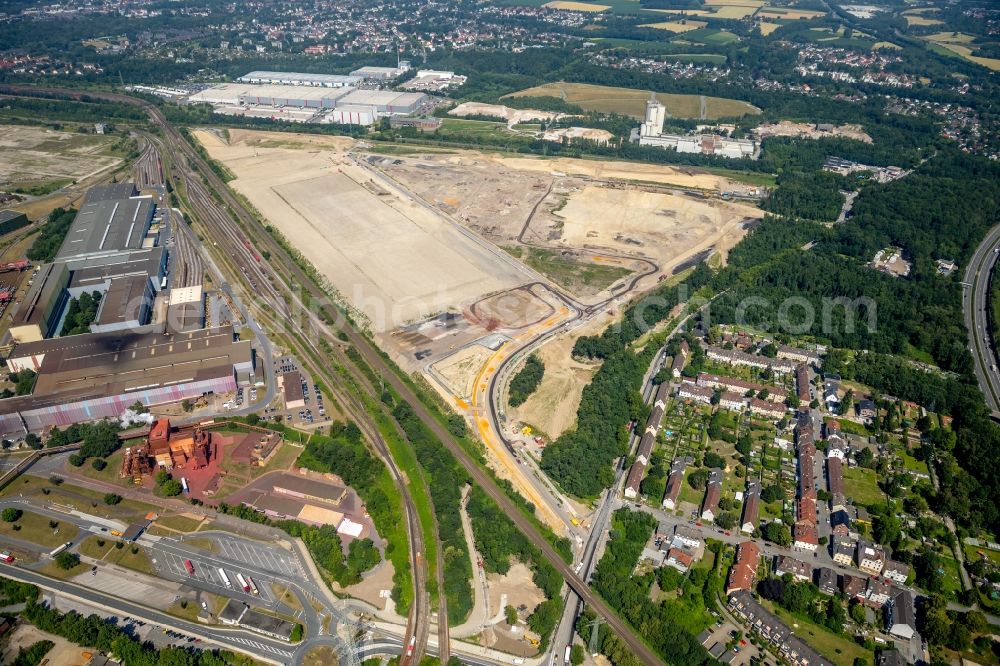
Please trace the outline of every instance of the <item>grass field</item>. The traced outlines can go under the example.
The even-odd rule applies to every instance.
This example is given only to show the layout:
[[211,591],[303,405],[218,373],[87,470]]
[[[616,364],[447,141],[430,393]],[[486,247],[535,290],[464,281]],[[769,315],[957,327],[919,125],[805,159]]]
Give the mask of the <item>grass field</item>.
[[175,530],[182,532],[194,532],[202,523],[202,521],[193,519],[186,516],[168,516],[157,519],[156,523],[162,527]]
[[905,18],[908,26],[925,26],[942,25],[943,21],[936,19],[931,19],[920,16],[907,15]]
[[631,273],[629,269],[619,266],[594,264],[563,257],[558,251],[529,247],[512,247],[505,249],[531,267],[570,290],[577,290],[582,287],[588,287],[592,290],[599,291],[608,287],[619,279]]
[[872,653],[868,651],[847,637],[838,635],[815,623],[798,615],[794,615],[766,600],[762,600],[762,604],[770,609],[793,630],[793,633],[815,649],[819,653],[839,666],[849,666],[853,664],[856,658],[868,663],[872,660]]
[[699,42],[712,45],[723,45],[735,42],[739,39],[736,35],[727,31],[705,28],[683,33],[683,40]]
[[[513,97],[536,96],[556,97],[591,111],[625,114],[638,118],[643,117],[646,103],[651,95],[648,91],[578,83],[557,82],[534,87],[511,94]],[[760,113],[759,109],[743,101],[714,97],[705,97],[706,119],[714,119]],[[671,116],[681,118],[700,118],[701,97],[697,95],[686,95],[657,93],[656,98],[664,105]]]
[[757,7],[752,6],[734,5],[723,5],[715,8],[714,12],[711,16],[715,18],[724,19],[741,19],[751,15],[757,11]]
[[[124,544],[122,548],[116,548],[117,540],[109,537],[90,536],[80,542],[79,550],[82,555],[108,563],[112,563],[127,568],[152,575],[156,573],[150,559],[142,547],[130,544]],[[103,545],[99,545],[98,541],[103,541]],[[133,553],[133,549],[138,551]]]
[[687,20],[685,21],[675,21],[646,24],[639,27],[644,27],[667,31],[676,34],[691,31],[705,27],[707,24],[701,21]]
[[49,526],[50,519],[41,515],[25,511],[18,520],[13,523],[0,521],[0,535],[31,542],[48,548],[52,548],[66,542],[68,534],[74,533],[76,529],[71,523],[62,524],[55,530]]
[[859,504],[868,505],[884,502],[885,496],[877,484],[877,476],[876,471],[860,467],[845,467],[843,473],[845,488],[845,494]]
[[930,43],[931,49],[944,55],[951,54],[962,58],[985,67],[993,71],[1000,71],[1000,59],[979,57],[971,55],[974,50],[970,45],[976,38],[971,35],[963,33],[940,32],[925,37]]

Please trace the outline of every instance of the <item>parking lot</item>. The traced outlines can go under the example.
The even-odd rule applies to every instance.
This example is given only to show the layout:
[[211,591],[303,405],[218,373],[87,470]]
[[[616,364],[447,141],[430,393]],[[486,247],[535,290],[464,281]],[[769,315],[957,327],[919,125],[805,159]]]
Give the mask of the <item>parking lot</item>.
[[326,422],[330,420],[326,413],[324,398],[319,386],[299,364],[295,358],[290,356],[280,356],[274,360],[275,372],[278,376],[291,372],[298,372],[302,380],[302,392],[305,405],[298,409],[287,409],[276,407],[272,407],[265,410],[266,417],[276,420],[280,417],[286,423],[306,426]]
[[275,572],[278,577],[287,578],[307,579],[297,558],[281,550],[241,540],[222,537],[215,540],[220,548],[220,556],[227,559],[246,563],[256,568]]
[[[220,594],[258,605],[274,607],[279,603],[271,588],[272,583],[286,584],[289,579],[306,579],[298,562],[295,558],[278,550],[234,539],[218,539],[219,553],[215,555],[204,553],[195,549],[185,549],[182,544],[161,542],[151,546],[154,563],[160,575]],[[244,591],[239,581],[238,574],[258,589],[258,594]],[[193,573],[188,572],[185,561],[190,560],[194,569]],[[224,570],[229,582],[228,586],[223,578],[220,568]],[[270,576],[261,572],[274,572]],[[241,566],[236,562],[243,562],[246,566]]]

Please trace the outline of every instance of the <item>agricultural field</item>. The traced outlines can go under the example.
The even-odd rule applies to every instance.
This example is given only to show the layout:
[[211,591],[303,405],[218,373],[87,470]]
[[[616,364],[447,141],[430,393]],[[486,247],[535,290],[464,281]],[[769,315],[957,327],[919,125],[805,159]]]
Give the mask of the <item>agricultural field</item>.
[[[512,97],[556,97],[577,105],[588,111],[625,114],[636,118],[643,118],[646,103],[649,99],[649,91],[576,83],[556,82],[534,87],[511,94]],[[701,114],[701,96],[657,93],[656,98],[663,104],[671,117],[684,118],[699,118]],[[714,97],[704,97],[707,108],[705,119],[714,119],[760,113],[759,109],[743,101]],[[723,31],[708,31],[721,34]]]
[[64,132],[38,127],[15,125],[0,125],[0,190],[21,190],[39,196],[43,195],[87,177],[114,168],[122,159],[113,152],[112,146],[117,140],[113,136]]
[[684,20],[680,21],[675,21],[646,24],[639,27],[644,27],[667,31],[672,33],[677,34],[702,28],[707,25],[705,22],[692,20]]
[[725,30],[720,30],[705,28],[700,29],[684,33],[682,39],[687,42],[694,42],[712,45],[723,45],[733,43],[740,39],[734,34]]
[[542,6],[552,9],[587,12],[603,12],[608,10],[611,6],[604,5],[570,1],[571,0],[554,0]]
[[962,33],[940,32],[923,37],[932,44],[965,59],[971,62],[981,65],[993,71],[1000,71],[1000,59],[979,57],[971,55],[975,49],[972,44],[976,38],[972,35]]
[[769,7],[762,7],[756,15],[760,18],[771,20],[807,20],[819,18],[826,15],[824,12],[809,10],[802,10],[791,8]]

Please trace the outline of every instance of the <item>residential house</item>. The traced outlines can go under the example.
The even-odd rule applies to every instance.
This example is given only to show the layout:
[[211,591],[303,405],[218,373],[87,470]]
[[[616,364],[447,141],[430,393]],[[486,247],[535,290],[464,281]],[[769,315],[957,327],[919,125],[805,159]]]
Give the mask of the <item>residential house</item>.
[[899,590],[892,598],[887,605],[887,625],[890,635],[906,640],[912,639],[917,632],[915,618],[914,602],[911,593],[905,590]]
[[794,361],[803,364],[811,364],[817,366],[822,362],[818,353],[800,348],[783,345],[777,347],[777,357]]
[[906,564],[889,559],[887,559],[884,564],[882,576],[896,583],[901,585],[906,583],[908,579],[910,571],[910,566]]
[[865,594],[868,604],[875,607],[881,607],[888,603],[892,597],[893,591],[891,586],[874,577],[868,578]]
[[823,657],[796,636],[792,630],[779,619],[754,600],[748,591],[738,591],[730,596],[728,604],[730,612],[753,633],[757,634],[773,645],[780,656],[780,660],[797,666],[832,666],[832,662]]
[[800,364],[796,369],[796,389],[798,398],[801,405],[807,405],[812,401],[809,368],[804,364]]
[[864,599],[867,586],[867,580],[863,577],[855,576],[848,574],[843,574],[841,578],[841,588],[844,594],[848,599],[855,598]]
[[829,595],[833,595],[837,593],[838,589],[838,578],[837,574],[834,570],[827,567],[820,567],[817,571],[817,578],[816,582],[817,586],[822,593]]
[[678,389],[678,397],[685,400],[689,400],[704,404],[710,404],[715,392],[711,388],[699,386],[691,382],[682,381]]
[[748,591],[752,589],[755,582],[761,554],[761,548],[753,541],[746,541],[738,544],[736,557],[729,574],[726,592],[728,596],[740,591]]
[[679,495],[682,489],[682,485],[688,459],[686,458],[679,458],[672,462],[667,481],[666,488],[662,504],[665,509],[672,510],[676,508]]
[[794,525],[793,534],[794,541],[793,546],[797,549],[813,552],[817,550],[819,546],[818,528],[815,522],[798,522]]
[[893,649],[891,650],[883,650],[879,651],[876,661],[876,666],[909,666],[907,661],[898,650]]
[[686,340],[681,340],[679,352],[675,355],[672,361],[671,372],[672,376],[676,379],[679,379],[684,368],[688,360],[690,353],[690,349]]
[[745,396],[749,391],[756,395],[765,392],[767,397],[782,400],[788,397],[788,392],[781,388],[749,381],[739,378],[728,376],[711,374],[702,372],[697,376],[697,385],[732,391]]
[[880,546],[867,542],[859,542],[857,554],[858,568],[867,573],[874,576],[880,575],[884,567],[886,557],[883,550]]
[[692,550],[696,550],[701,547],[702,543],[700,534],[684,526],[678,525],[675,529],[671,544],[674,546],[687,548]]
[[738,393],[725,391],[720,395],[719,406],[722,408],[734,411],[743,411],[745,404],[745,400],[744,396]]
[[835,562],[844,566],[848,566],[854,563],[855,555],[855,544],[850,539],[838,536],[834,536],[832,547],[832,557]]
[[874,402],[869,399],[863,399],[858,402],[856,407],[858,416],[864,419],[871,419],[875,417],[876,413],[876,407]]
[[836,375],[826,375],[824,378],[824,402],[828,411],[835,412],[839,407],[841,401],[839,396],[840,384],[840,377]]
[[761,489],[759,481],[751,479],[748,483],[746,494],[743,505],[743,514],[740,528],[742,532],[752,534],[755,530],[757,526],[759,514],[760,498]]
[[710,359],[732,365],[754,367],[760,369],[769,368],[774,374],[789,374],[793,373],[797,364],[787,359],[773,358],[755,354],[751,354],[734,349],[728,350],[717,347],[709,346],[706,350],[706,356]]
[[[838,497],[834,496],[831,500],[831,504],[834,508],[830,513],[829,518],[832,532],[835,537],[841,537],[846,538],[852,536],[852,521],[850,517],[850,513],[853,507],[849,505],[844,505],[843,497]],[[853,545],[847,562],[842,563],[848,565],[853,562]]]
[[701,516],[702,520],[713,522],[718,512],[718,507],[721,496],[722,483],[724,478],[723,471],[717,468],[713,468],[710,472],[703,503]]
[[[828,457],[826,461],[828,485],[831,495],[839,495],[841,504],[846,505],[844,498],[845,494],[845,489],[843,475],[843,462],[842,458],[834,457]],[[830,507],[835,509],[838,507]]]
[[805,562],[796,559],[789,556],[781,555],[776,557],[775,562],[775,574],[779,577],[789,574],[798,581],[807,582],[812,580],[812,569],[810,565]]
[[787,412],[787,408],[783,403],[773,402],[757,398],[752,398],[749,403],[750,409],[753,414],[769,418],[778,419],[782,418]]
[[636,460],[631,467],[626,478],[624,493],[625,498],[630,499],[634,499],[638,497],[639,493],[639,488],[645,472],[646,465],[638,460]]
[[688,571],[694,560],[694,552],[685,548],[670,547],[667,554],[664,565],[674,568],[683,573]]

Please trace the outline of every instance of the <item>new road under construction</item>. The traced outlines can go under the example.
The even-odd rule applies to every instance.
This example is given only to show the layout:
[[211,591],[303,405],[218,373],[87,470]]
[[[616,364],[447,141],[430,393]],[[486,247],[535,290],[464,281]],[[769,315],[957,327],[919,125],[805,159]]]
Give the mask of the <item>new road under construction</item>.
[[[86,93],[88,97],[142,107],[162,133],[161,155],[184,157],[172,161],[169,170],[173,179],[183,179],[190,205],[215,250],[215,255],[263,324],[274,325],[295,340],[312,372],[324,380],[390,466],[407,508],[415,596],[404,640],[403,664],[417,663],[426,650],[430,618],[424,550],[407,485],[393,465],[388,447],[370,421],[368,409],[359,396],[345,388],[343,380],[328,367],[330,356],[347,371],[352,383],[371,398],[380,395],[378,383],[385,382],[409,405],[420,420],[443,443],[468,474],[507,515],[562,575],[571,589],[619,635],[638,659],[647,664],[661,663],[658,657],[606,603],[602,601],[560,556],[532,522],[438,420],[412,388],[367,337],[330,304],[328,295],[256,218],[152,102],[113,93]],[[77,98],[83,94],[73,90],[4,85],[0,89],[4,94]],[[439,610],[439,641],[442,661],[448,653],[447,614]],[[293,317],[288,305],[301,307],[302,318]],[[337,329],[324,322],[337,322]],[[300,292],[289,285],[300,285]]]

